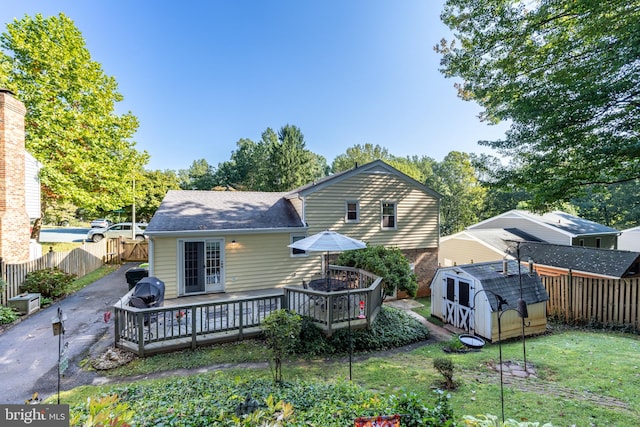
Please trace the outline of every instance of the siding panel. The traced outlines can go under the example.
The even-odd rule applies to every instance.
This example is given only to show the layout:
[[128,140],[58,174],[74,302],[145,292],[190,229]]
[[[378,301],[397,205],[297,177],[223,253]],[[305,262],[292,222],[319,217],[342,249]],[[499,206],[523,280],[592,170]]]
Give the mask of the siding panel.
[[[306,201],[306,220],[310,227],[309,234],[314,234],[323,230],[330,229],[374,245],[394,246],[403,249],[434,248],[438,246],[438,200],[412,186],[394,174],[372,173],[370,174],[359,174],[309,195]],[[397,202],[397,230],[381,230],[381,205],[382,201]],[[358,200],[360,208],[360,221],[356,223],[345,223],[345,204],[346,200]]]

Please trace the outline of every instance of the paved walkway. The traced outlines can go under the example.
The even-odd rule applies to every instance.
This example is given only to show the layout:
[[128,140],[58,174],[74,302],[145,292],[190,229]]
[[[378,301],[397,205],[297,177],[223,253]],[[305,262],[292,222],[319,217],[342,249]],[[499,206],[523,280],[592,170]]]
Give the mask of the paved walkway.
[[[61,380],[61,390],[67,390],[83,384],[92,384],[99,380],[95,372],[89,372],[79,368],[79,363],[90,354],[96,356],[103,353],[113,342],[113,320],[106,324],[103,316],[128,290],[125,275],[126,270],[137,264],[125,264],[117,270],[61,301],[26,318],[0,334],[0,403],[23,403],[37,391],[42,399],[58,394],[58,337],[53,335],[52,320],[57,314],[57,309],[61,308],[67,319],[65,323],[65,341],[69,344],[65,354],[69,361],[68,366]],[[452,333],[427,321],[410,310],[420,304],[412,300],[387,301],[385,304],[406,310],[428,327],[434,340],[439,341],[448,340]]]
[[104,313],[110,310],[114,303],[129,290],[124,275],[127,269],[136,264],[125,264],[115,271],[63,300],[33,314],[0,334],[0,403],[23,403],[37,391],[42,399],[56,394],[58,386],[58,358],[59,338],[53,335],[52,319],[56,317],[58,308],[66,315],[65,328],[65,341],[69,344],[65,354],[69,362],[62,381],[62,391],[66,382],[76,382],[84,373],[77,365],[93,348],[112,345],[113,321],[104,323]]

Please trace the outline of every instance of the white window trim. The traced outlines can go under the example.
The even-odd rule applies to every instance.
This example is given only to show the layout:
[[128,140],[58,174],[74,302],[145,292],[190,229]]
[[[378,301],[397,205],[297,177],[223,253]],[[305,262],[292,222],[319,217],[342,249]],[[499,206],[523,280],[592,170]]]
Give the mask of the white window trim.
[[[308,257],[309,255],[308,251],[304,251],[303,253],[294,254],[294,248],[290,248],[290,257],[293,258]],[[307,237],[307,235],[299,234],[290,234],[290,242],[291,244],[298,240],[300,240]],[[298,239],[294,240],[295,237],[300,237],[300,239]]]
[[[397,212],[398,205],[397,201],[391,200],[382,200],[380,204],[380,226],[381,230],[397,230],[398,221]],[[393,204],[394,210],[393,214],[394,220],[394,227],[384,227],[384,204]]]
[[[346,200],[345,203],[345,215],[344,219],[345,223],[359,223],[360,221],[360,208],[359,201],[355,200]],[[349,204],[355,204],[356,206],[356,219],[349,219],[348,216],[349,210],[348,208]]]

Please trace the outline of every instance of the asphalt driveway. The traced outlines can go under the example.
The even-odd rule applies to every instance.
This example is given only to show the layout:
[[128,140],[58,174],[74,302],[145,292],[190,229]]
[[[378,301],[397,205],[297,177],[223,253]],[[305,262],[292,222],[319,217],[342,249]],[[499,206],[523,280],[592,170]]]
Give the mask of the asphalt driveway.
[[128,291],[125,275],[127,269],[138,264],[125,264],[115,271],[63,300],[33,314],[0,334],[0,403],[23,403],[37,391],[41,399],[57,394],[58,380],[58,356],[59,338],[53,335],[52,321],[57,315],[58,307],[66,315],[64,341],[69,344],[65,353],[69,364],[61,380],[61,390],[71,389],[77,385],[91,383],[91,379],[85,377],[93,374],[80,370],[78,363],[89,353],[96,353],[113,344],[113,318],[107,324],[104,319],[104,313],[111,310],[116,301]]

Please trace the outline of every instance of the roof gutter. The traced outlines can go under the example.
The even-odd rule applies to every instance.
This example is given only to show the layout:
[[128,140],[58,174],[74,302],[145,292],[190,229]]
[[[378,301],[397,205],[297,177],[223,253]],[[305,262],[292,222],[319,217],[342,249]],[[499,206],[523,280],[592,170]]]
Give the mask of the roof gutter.
[[217,236],[247,234],[271,234],[291,232],[308,232],[308,226],[301,226],[299,227],[267,228],[259,229],[228,229],[216,230],[212,229],[200,230],[182,230],[160,231],[145,231],[144,234],[150,237],[180,237],[203,236]]

